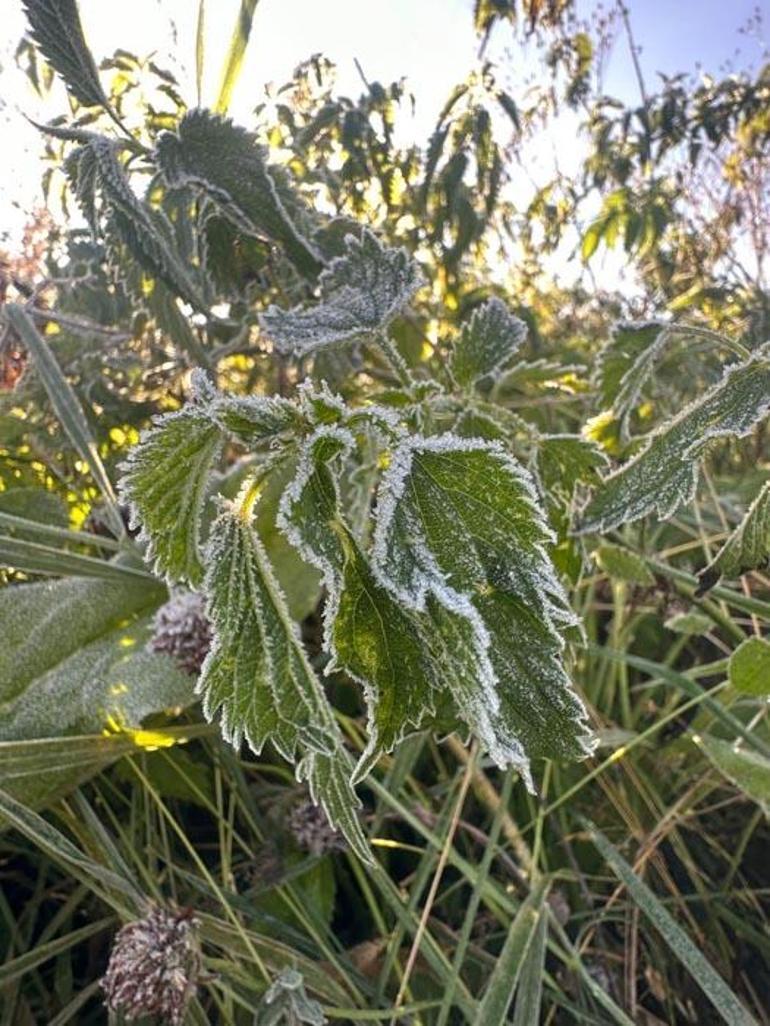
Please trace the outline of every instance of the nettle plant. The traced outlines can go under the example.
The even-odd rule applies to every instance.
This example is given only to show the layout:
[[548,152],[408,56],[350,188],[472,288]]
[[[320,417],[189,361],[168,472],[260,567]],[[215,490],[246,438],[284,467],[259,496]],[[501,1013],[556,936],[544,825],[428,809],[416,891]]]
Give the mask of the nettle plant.
[[[287,759],[362,857],[368,856],[356,818],[353,785],[410,732],[428,727],[446,732],[462,724],[498,766],[514,765],[532,789],[532,757],[581,758],[593,747],[585,710],[571,684],[566,662],[566,643],[579,637],[579,625],[549,552],[554,538],[536,479],[505,444],[501,416],[479,395],[480,382],[489,387],[516,359],[527,329],[497,298],[482,304],[453,339],[442,378],[409,369],[388,334],[389,323],[404,310],[424,283],[418,264],[403,250],[385,248],[368,229],[345,239],[345,254],[330,262],[318,279],[318,302],[289,310],[271,306],[260,317],[262,329],[279,353],[305,360],[321,350],[371,344],[389,360],[398,383],[354,406],[311,378],[298,385],[294,397],[220,394],[203,371],[194,372],[190,399],[182,410],[159,417],[123,466],[122,491],[156,570],[171,581],[203,589],[215,636],[197,685],[207,717],[220,716],[224,737],[260,752],[268,740]],[[275,474],[284,482],[276,519],[278,527],[305,562],[319,569],[326,592],[323,625],[325,672],[342,671],[362,686],[368,713],[368,742],[355,768],[253,521],[254,505]],[[221,499],[205,540],[200,533],[213,463],[225,443],[237,443],[252,457],[252,469],[235,500]],[[546,456],[570,459],[572,448],[581,451],[589,471],[602,459],[595,447],[574,436],[547,439]]]

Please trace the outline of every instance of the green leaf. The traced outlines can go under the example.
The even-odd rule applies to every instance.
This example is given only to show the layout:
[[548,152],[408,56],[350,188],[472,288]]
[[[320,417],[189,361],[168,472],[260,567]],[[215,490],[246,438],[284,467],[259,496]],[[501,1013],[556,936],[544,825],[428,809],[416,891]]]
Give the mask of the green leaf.
[[219,92],[215,107],[216,113],[223,114],[228,110],[233,90],[240,74],[245,53],[252,27],[254,15],[258,0],[241,0],[238,14],[225,61]]
[[376,581],[367,559],[342,516],[337,481],[329,465],[337,457],[353,451],[355,443],[349,431],[330,425],[319,428],[305,445],[295,478],[283,495],[278,518],[279,526],[303,558],[321,571],[328,594],[324,622],[324,647],[333,657],[327,673],[340,668],[363,686],[368,706],[370,738],[354,775],[361,780],[378,756],[392,748],[434,711],[434,688],[440,688],[443,673],[422,637],[427,627]]
[[458,631],[450,645],[467,664],[480,666],[475,707],[493,727],[481,730],[479,721],[469,723],[499,765],[515,764],[529,781],[529,756],[581,758],[591,751],[584,710],[564,668],[564,632],[575,629],[577,622],[548,555],[547,546],[552,539],[528,473],[494,443],[444,436],[406,439],[396,449],[380,486],[373,549],[373,566],[377,580],[407,608],[426,612],[429,598],[455,616],[454,630],[464,621],[465,638]]
[[711,440],[726,437],[745,437],[770,408],[770,348],[763,347],[744,363],[730,367],[721,380],[698,401],[648,435],[643,449],[620,469],[606,477],[584,512],[578,532],[606,531],[622,523],[637,520],[655,511],[662,520],[672,516],[681,505],[691,500],[696,490],[700,463]]
[[346,254],[332,261],[319,278],[321,301],[309,309],[295,308],[287,311],[271,305],[260,317],[260,323],[279,351],[302,357],[325,347],[347,343],[382,332],[390,321],[404,308],[424,282],[421,270],[405,249],[386,248],[370,230],[364,230],[359,239],[352,235],[345,238]]
[[565,500],[571,499],[576,486],[580,482],[594,484],[599,481],[599,471],[607,466],[608,461],[606,456],[596,443],[579,435],[557,434],[540,436],[537,441],[535,465],[546,496],[558,496]]
[[87,465],[104,498],[111,526],[118,536],[122,537],[125,531],[113,488],[98,452],[96,444],[77,396],[62,372],[51,349],[38,331],[31,319],[22,307],[8,304],[5,309],[9,323],[19,336],[32,357],[37,371],[55,413],[67,435],[78,453]]
[[287,967],[283,969],[277,978],[266,991],[257,1010],[254,1026],[281,1026],[281,1024],[307,1024],[307,1026],[324,1026],[328,1021],[324,1015],[322,1006],[316,1001],[309,998],[306,993],[303,976],[296,969]]
[[514,357],[526,338],[527,326],[523,321],[512,315],[505,304],[497,298],[492,298],[475,309],[453,342],[449,360],[449,369],[456,383],[463,387],[469,387],[489,376],[496,376]]
[[180,411],[158,417],[154,425],[131,451],[122,466],[121,493],[131,506],[132,526],[141,528],[140,540],[148,543],[148,556],[155,570],[174,581],[188,581],[194,585],[200,582],[202,573],[199,549],[201,512],[205,497],[209,472],[222,443],[221,430],[208,414],[205,405],[207,398],[203,391],[202,378],[198,378],[198,385],[190,403]]
[[[58,494],[41,487],[14,487],[0,493],[0,515],[5,515],[15,519],[31,521],[30,528],[33,532],[43,527],[64,530],[68,529],[69,517],[67,506]],[[13,525],[0,519],[0,531],[13,530]],[[20,523],[15,526],[22,529]]]
[[592,555],[598,566],[613,579],[626,582],[648,586],[654,585],[655,580],[654,576],[642,558],[630,550],[620,546],[609,543],[604,543],[595,550]]
[[277,436],[297,431],[307,426],[306,420],[296,404],[290,400],[279,396],[272,397],[252,395],[239,397],[224,395],[210,402],[208,413],[223,429],[250,448],[273,442]]
[[750,506],[741,522],[719,551],[715,557],[698,575],[698,584],[696,595],[700,596],[713,587],[722,576],[736,578],[751,570],[766,566],[770,557],[770,481],[767,481]]
[[274,172],[267,163],[265,153],[250,133],[227,120],[204,110],[194,110],[187,113],[179,124],[175,133],[164,132],[159,136],[156,152],[158,163],[168,184],[172,186],[192,185],[205,194],[227,219],[245,234],[280,244],[293,264],[305,275],[314,278],[322,268],[320,256],[303,235],[292,211],[286,206],[290,199],[278,186]]
[[688,635],[698,635],[706,633],[713,627],[713,620],[707,615],[696,608],[676,613],[665,620],[664,627],[671,631]]
[[547,909],[543,906],[539,914],[534,936],[525,955],[519,974],[520,978],[517,990],[513,1026],[533,1026],[541,1021],[541,1010],[548,930],[548,920]]
[[100,82],[94,60],[84,38],[76,0],[24,0],[24,7],[34,39],[48,62],[61,76],[74,99],[86,106],[109,106]]
[[602,410],[611,409],[620,422],[623,436],[627,437],[629,416],[638,401],[642,386],[651,371],[658,353],[665,340],[667,325],[661,322],[620,322],[614,326],[610,338],[599,353],[596,378]]
[[[207,312],[207,303],[176,251],[173,229],[170,223],[160,211],[152,208],[137,197],[119,160],[117,144],[102,136],[92,135],[84,145],[69,157],[67,167],[76,189],[76,194],[87,217],[94,218],[100,224],[111,265],[123,276],[122,280],[132,295],[149,306],[154,315],[156,311],[152,301],[152,286],[146,280],[147,275],[156,279],[198,311]],[[138,267],[127,266],[122,247],[126,247]]]
[[728,666],[728,673],[731,686],[740,692],[760,697],[770,696],[770,642],[761,637],[751,637],[742,642],[731,655]]
[[766,817],[770,817],[770,759],[757,752],[738,749],[733,743],[707,735],[701,735],[693,738],[696,744],[701,748],[712,763],[727,779],[761,807]]
[[[545,902],[549,881],[545,877],[536,886],[521,906],[513,921],[488,983],[477,1012],[475,1021],[486,1026],[503,1026],[508,1020],[508,1011],[529,951],[540,930],[540,923],[547,915]],[[531,1024],[537,1020],[528,1020]]]
[[9,567],[24,572],[56,576],[93,577],[109,580],[121,580],[140,578],[151,580],[151,575],[143,569],[117,562],[104,560],[68,551],[48,545],[17,538],[12,538],[0,536],[0,566]]
[[358,802],[350,783],[350,763],[332,712],[309,661],[261,543],[244,510],[224,501],[220,515],[211,527],[206,558],[207,570],[204,586],[208,601],[208,614],[214,629],[214,639],[198,683],[207,719],[219,714],[224,738],[236,746],[245,738],[257,754],[269,740],[289,762],[298,762],[297,777],[308,781],[314,800],[324,805],[331,822],[341,830],[362,858],[371,859],[355,813]]
[[683,964],[722,1017],[729,1026],[758,1026],[756,1021],[728,985],[707,960],[700,949],[677,923],[671,914],[652,891],[598,829],[591,822],[583,821],[593,843],[614,873],[627,889],[631,898],[660,934],[671,950]]

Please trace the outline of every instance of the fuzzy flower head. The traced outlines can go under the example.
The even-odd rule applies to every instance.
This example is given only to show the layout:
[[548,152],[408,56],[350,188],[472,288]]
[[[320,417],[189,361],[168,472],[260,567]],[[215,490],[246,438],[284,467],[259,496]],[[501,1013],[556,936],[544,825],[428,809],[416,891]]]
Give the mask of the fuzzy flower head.
[[153,634],[148,647],[154,651],[167,653],[183,671],[197,676],[211,645],[211,626],[206,616],[203,596],[193,592],[179,592],[171,596],[169,601],[157,610],[153,622]]
[[196,931],[197,923],[190,910],[175,910],[154,906],[146,917],[123,926],[116,936],[106,973],[102,980],[107,1008],[114,1012],[120,1011],[128,1021],[152,1015],[168,1026],[181,1026],[188,1005],[196,991],[201,969],[201,960]]
[[344,850],[346,845],[342,835],[332,827],[322,807],[309,800],[305,800],[295,806],[291,811],[288,818],[289,829],[299,847],[315,856],[319,856],[334,851]]

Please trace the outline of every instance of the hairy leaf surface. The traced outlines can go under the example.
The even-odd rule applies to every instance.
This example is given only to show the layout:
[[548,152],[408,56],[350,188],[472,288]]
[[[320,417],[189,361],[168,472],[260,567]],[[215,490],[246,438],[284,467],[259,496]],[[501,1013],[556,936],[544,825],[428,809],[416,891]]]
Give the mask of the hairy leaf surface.
[[526,337],[527,327],[523,321],[511,314],[506,305],[499,299],[493,297],[475,310],[454,341],[450,355],[449,368],[456,383],[462,387],[472,386],[485,377],[497,374],[513,359]]
[[268,165],[265,153],[250,133],[228,120],[205,110],[191,110],[180,122],[175,133],[162,133],[157,142],[157,159],[167,181],[172,186],[191,184],[206,194],[229,221],[246,234],[282,244],[288,257],[303,274],[314,278],[323,266],[320,256],[304,236],[293,219],[277,186],[275,174]]
[[330,818],[359,851],[367,851],[354,813],[358,803],[349,780],[352,768],[330,708],[302,644],[260,540],[245,515],[231,504],[225,504],[211,530],[207,551],[207,571],[204,586],[215,637],[198,682],[206,717],[220,716],[223,737],[238,746],[244,738],[258,754],[269,740],[289,762],[297,763],[298,778],[307,780],[316,801],[322,802]]
[[716,584],[723,575],[729,578],[738,577],[749,571],[766,565],[770,556],[770,480],[762,488],[748,509],[743,519],[710,563],[698,575],[697,595],[702,595]]
[[378,333],[403,309],[424,282],[421,270],[405,250],[385,247],[371,231],[364,230],[359,239],[352,235],[345,238],[346,255],[333,260],[319,278],[321,301],[313,307],[287,310],[272,306],[260,317],[260,323],[279,351],[302,357],[324,347],[349,342]]
[[24,0],[24,6],[34,39],[47,61],[60,74],[72,96],[80,103],[86,106],[108,106],[108,101],[101,85],[95,63],[84,37],[76,0]]
[[700,463],[710,440],[729,436],[740,437],[747,435],[770,407],[770,349],[764,347],[745,363],[729,368],[721,380],[698,401],[650,434],[643,449],[623,467],[606,478],[584,512],[579,532],[605,531],[625,522],[633,521],[653,512],[664,520],[695,495]]
[[470,625],[463,651],[492,669],[478,677],[478,703],[485,702],[495,734],[483,736],[477,723],[472,725],[499,763],[511,762],[528,774],[527,755],[582,756],[589,750],[584,708],[572,688],[563,664],[563,633],[577,623],[546,550],[551,537],[527,472],[492,443],[443,436],[409,439],[396,449],[381,485],[374,538],[373,565],[378,581],[410,609],[426,611],[429,597]]
[[202,576],[199,548],[200,522],[209,471],[221,444],[222,432],[198,403],[194,401],[180,411],[158,417],[154,425],[130,452],[122,467],[121,492],[132,509],[132,526],[141,528],[140,539],[148,542],[148,555],[157,571],[176,581],[199,582]]

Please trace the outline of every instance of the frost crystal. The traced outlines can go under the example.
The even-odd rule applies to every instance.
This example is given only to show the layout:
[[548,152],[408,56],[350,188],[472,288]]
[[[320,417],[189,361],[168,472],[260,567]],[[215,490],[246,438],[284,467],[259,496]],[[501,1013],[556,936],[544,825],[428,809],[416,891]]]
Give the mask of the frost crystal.
[[171,910],[155,905],[146,917],[123,926],[116,936],[106,973],[102,981],[107,1007],[111,1012],[120,1012],[130,1021],[146,1016],[156,1016],[169,1026],[181,1026],[188,1006],[196,991],[201,969],[201,958],[196,933],[197,923],[190,910]]
[[424,282],[423,273],[405,250],[384,247],[372,232],[365,230],[360,240],[351,234],[345,238],[346,255],[333,260],[319,278],[322,301],[309,309],[295,308],[287,311],[272,305],[260,317],[260,323],[279,351],[303,357],[323,347],[349,342],[378,333],[403,309]]
[[205,613],[205,603],[201,594],[190,592],[178,592],[164,605],[157,610],[153,619],[153,635],[148,646],[152,651],[168,653],[180,669],[197,676],[210,647],[211,641],[211,628]]
[[619,470],[605,478],[586,509],[579,527],[580,532],[605,531],[625,522],[634,521],[655,511],[662,520],[672,516],[681,505],[693,498],[697,484],[700,462],[711,440],[729,436],[740,437],[747,435],[770,408],[770,346],[765,345],[744,363],[728,368],[721,380],[701,398],[647,436],[645,447]]

